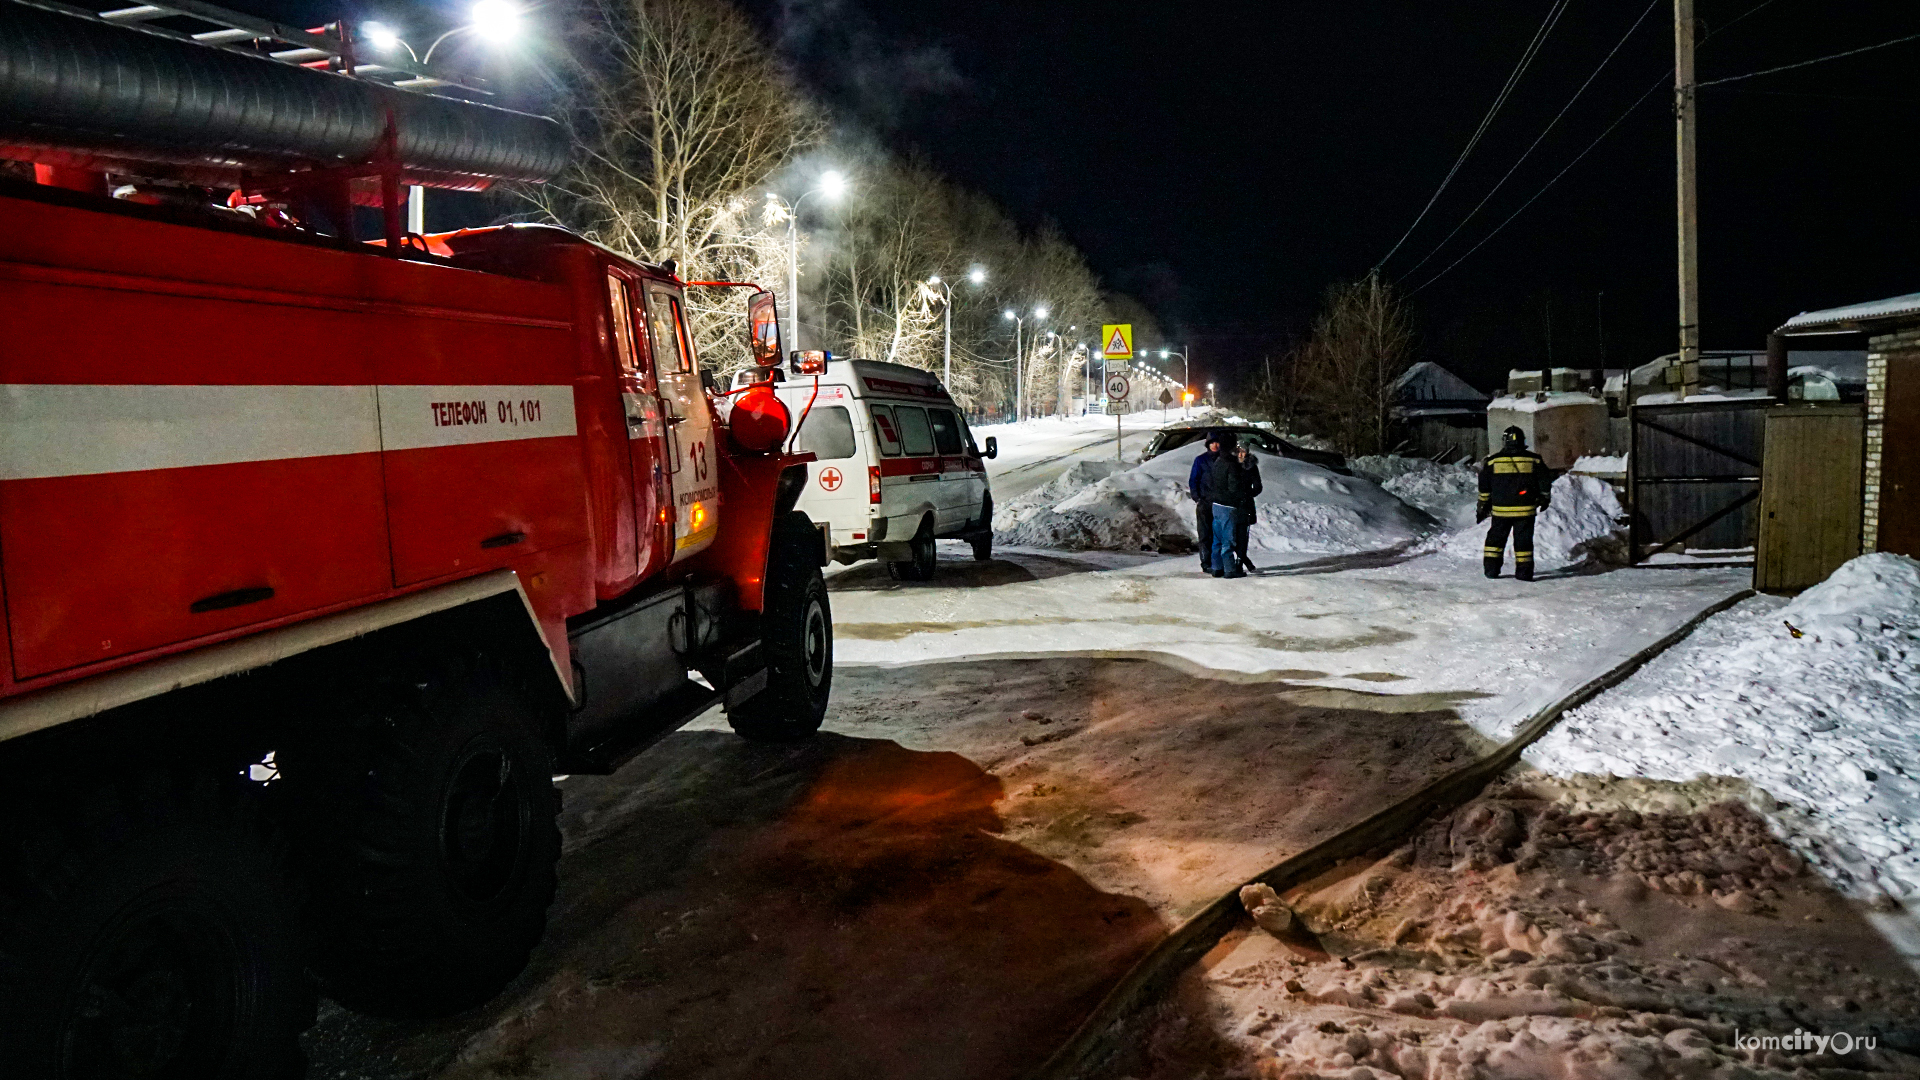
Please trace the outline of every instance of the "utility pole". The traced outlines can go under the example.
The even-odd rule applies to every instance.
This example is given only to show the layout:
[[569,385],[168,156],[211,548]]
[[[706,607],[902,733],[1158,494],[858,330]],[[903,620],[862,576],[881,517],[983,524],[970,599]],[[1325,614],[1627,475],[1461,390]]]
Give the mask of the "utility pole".
[[1695,45],[1694,0],[1675,0],[1675,32],[1676,66],[1675,105],[1677,152],[1679,326],[1680,397],[1684,400],[1690,387],[1698,385],[1700,352],[1698,297],[1698,239],[1696,137],[1697,108],[1694,59]]

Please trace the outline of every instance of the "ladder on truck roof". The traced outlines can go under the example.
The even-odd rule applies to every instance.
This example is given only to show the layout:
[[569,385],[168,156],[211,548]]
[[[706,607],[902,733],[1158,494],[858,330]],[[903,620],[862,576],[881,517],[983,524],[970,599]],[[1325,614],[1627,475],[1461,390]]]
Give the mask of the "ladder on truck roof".
[[483,80],[467,77],[457,78],[406,58],[384,58],[374,64],[359,60],[351,33],[344,21],[305,30],[193,0],[178,0],[101,8],[96,1],[83,7],[55,0],[16,0],[31,6],[110,24],[129,27],[147,33],[308,68],[315,68],[411,91],[449,89],[491,96]]

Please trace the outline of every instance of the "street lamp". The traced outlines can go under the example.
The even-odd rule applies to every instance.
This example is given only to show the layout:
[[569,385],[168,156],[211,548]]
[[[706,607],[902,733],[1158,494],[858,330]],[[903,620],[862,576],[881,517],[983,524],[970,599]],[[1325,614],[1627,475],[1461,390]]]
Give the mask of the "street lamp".
[[1217,407],[1217,401],[1215,397],[1215,388],[1214,383],[1210,382],[1207,384],[1208,398],[1208,405],[1211,407]]
[[830,202],[837,202],[846,191],[849,182],[843,174],[833,169],[821,174],[817,186],[803,193],[790,204],[781,199],[777,193],[770,191],[766,194],[769,202],[779,204],[789,219],[789,293],[788,306],[792,319],[791,341],[790,348],[796,350],[800,348],[800,324],[797,276],[797,223],[799,210],[807,197],[820,194]]
[[1015,322],[1016,326],[1015,372],[1016,380],[1015,422],[1023,419],[1024,405],[1021,356],[1022,344],[1022,335],[1024,319],[1011,309],[1003,311],[1003,318]]
[[[478,0],[470,10],[468,22],[448,30],[435,39],[423,53],[417,53],[394,29],[379,22],[371,21],[361,24],[361,33],[378,51],[387,52],[402,48],[419,66],[426,66],[440,44],[458,35],[471,33],[498,44],[509,42],[520,34],[522,8],[512,0]],[[418,235],[425,234],[425,188],[418,185],[409,185],[407,208],[407,232]]]
[[1163,348],[1158,352],[1161,358],[1166,359],[1172,356],[1177,356],[1183,360],[1183,376],[1182,380],[1183,394],[1183,415],[1190,416],[1190,410],[1186,408],[1186,403],[1191,401],[1192,394],[1186,390],[1191,385],[1188,354],[1191,350],[1189,345],[1187,351],[1183,352]]

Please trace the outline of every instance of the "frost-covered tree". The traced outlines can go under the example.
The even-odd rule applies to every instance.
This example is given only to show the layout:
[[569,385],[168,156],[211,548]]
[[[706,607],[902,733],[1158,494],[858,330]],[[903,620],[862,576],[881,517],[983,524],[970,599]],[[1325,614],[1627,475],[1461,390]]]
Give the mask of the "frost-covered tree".
[[[583,0],[571,25],[571,106],[565,113],[579,153],[561,178],[526,192],[543,215],[623,254],[650,261],[676,260],[685,279],[784,281],[788,262],[785,225],[757,196],[770,178],[820,139],[825,129],[821,115],[790,83],[771,51],[740,12],[719,0]],[[696,341],[709,365],[727,371],[748,362],[740,336],[740,297],[694,292],[688,305]]]

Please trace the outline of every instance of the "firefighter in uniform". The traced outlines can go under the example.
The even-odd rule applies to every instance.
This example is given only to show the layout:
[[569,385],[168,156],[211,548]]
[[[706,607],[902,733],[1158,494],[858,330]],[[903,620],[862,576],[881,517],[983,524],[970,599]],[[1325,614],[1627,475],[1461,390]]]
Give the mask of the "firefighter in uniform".
[[1517,581],[1534,580],[1533,543],[1535,514],[1549,506],[1552,475],[1539,456],[1526,448],[1525,434],[1517,427],[1509,427],[1504,430],[1501,451],[1488,457],[1480,470],[1476,521],[1493,520],[1484,546],[1484,567],[1487,578],[1499,578],[1508,534],[1512,533]]

